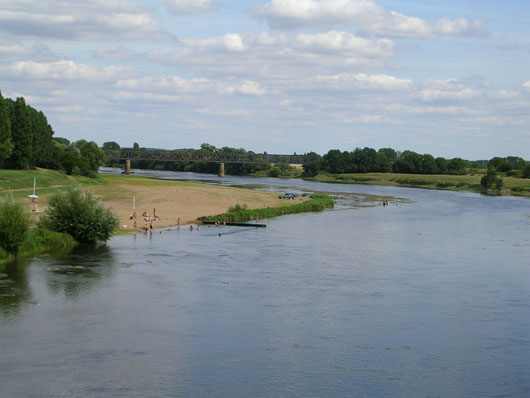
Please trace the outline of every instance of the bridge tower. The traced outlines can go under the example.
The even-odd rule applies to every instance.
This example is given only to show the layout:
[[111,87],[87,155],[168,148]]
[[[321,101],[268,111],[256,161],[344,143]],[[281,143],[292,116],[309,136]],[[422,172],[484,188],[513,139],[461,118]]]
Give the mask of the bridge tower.
[[224,168],[224,164],[222,161],[220,164],[219,162],[218,176],[220,177],[224,177],[225,173]]
[[131,172],[131,164],[129,159],[126,159],[125,168],[125,174],[129,175]]

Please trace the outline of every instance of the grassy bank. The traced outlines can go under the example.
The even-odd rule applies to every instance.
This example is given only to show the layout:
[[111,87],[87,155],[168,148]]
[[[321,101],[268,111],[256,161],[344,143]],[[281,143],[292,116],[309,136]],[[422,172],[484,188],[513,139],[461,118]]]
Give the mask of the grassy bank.
[[[429,189],[436,189],[480,192],[482,188],[480,182],[483,174],[465,175],[428,175],[408,174],[386,173],[359,173],[355,174],[321,174],[308,180],[333,183],[357,184],[380,185],[389,185],[409,187]],[[530,179],[525,179],[513,177],[502,177],[504,182],[503,195],[525,196],[530,197]]]
[[[38,228],[32,228],[29,232],[20,248],[17,257],[19,259],[29,258],[40,255],[45,253],[49,253],[69,250],[73,248],[76,244],[75,240],[69,235]],[[0,248],[0,272],[3,272],[3,269],[7,263],[14,260],[14,257],[8,255],[4,250]]]
[[199,221],[244,222],[251,221],[257,219],[262,219],[274,217],[287,214],[292,214],[306,212],[317,212],[334,206],[333,201],[329,196],[320,194],[314,194],[309,200],[296,204],[273,207],[250,209],[237,205],[228,209],[227,213],[211,216],[203,216],[198,218]]

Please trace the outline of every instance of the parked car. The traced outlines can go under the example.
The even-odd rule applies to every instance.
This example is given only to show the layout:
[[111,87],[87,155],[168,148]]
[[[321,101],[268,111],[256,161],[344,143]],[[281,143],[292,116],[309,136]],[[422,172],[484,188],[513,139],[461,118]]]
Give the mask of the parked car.
[[281,199],[294,199],[296,196],[296,194],[292,193],[282,193],[284,194],[280,194],[279,197]]

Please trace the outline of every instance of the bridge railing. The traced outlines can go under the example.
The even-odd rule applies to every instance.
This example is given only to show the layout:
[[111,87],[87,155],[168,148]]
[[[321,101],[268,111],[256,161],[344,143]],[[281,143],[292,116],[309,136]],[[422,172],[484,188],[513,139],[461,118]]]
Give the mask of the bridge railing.
[[122,149],[120,150],[104,150],[105,156],[110,160],[124,160],[171,161],[176,162],[180,161],[187,162],[204,162],[227,163],[252,163],[261,164],[274,163],[297,164],[303,164],[306,156],[302,155],[261,154],[251,153],[214,152],[210,153],[197,151],[173,151],[151,150],[132,150]]

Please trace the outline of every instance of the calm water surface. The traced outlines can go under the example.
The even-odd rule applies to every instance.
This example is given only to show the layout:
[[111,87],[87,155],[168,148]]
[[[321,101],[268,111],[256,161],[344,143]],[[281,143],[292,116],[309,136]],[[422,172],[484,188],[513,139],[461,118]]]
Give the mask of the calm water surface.
[[[329,191],[342,198],[335,209],[321,213],[293,215],[267,220],[267,229],[209,228],[117,237],[93,251],[82,248],[62,257],[42,256],[10,271],[10,280],[0,286],[0,396],[5,397],[449,397],[530,397],[530,203],[529,199],[483,197],[477,194],[354,185],[317,184],[298,180],[258,179],[227,177],[223,185],[259,185],[266,190],[281,185],[288,190]],[[410,201],[401,205],[359,207],[351,194],[360,192],[398,197]],[[194,179],[194,175],[181,173],[164,177]],[[216,177],[205,177],[220,184]]]

